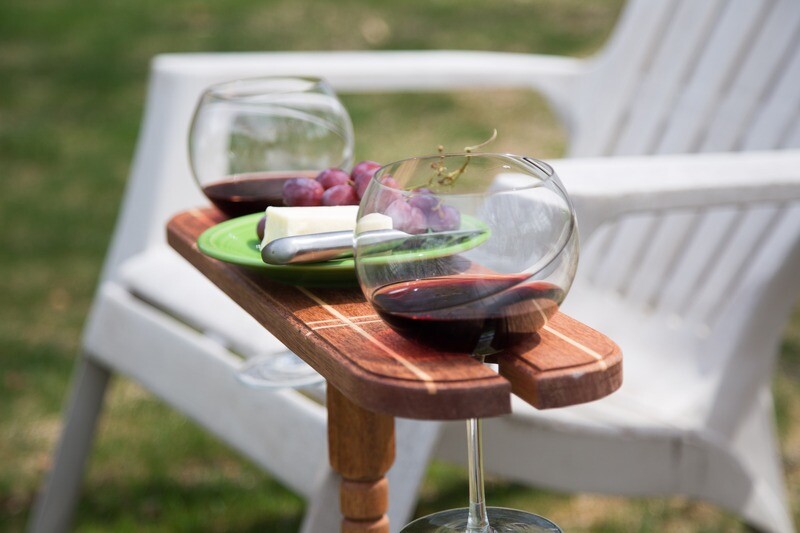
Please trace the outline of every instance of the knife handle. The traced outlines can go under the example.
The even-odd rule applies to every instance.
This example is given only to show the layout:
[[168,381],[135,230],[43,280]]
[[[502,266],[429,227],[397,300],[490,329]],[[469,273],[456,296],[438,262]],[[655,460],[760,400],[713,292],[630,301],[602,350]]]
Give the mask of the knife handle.
[[353,232],[349,230],[341,231],[303,235],[275,239],[261,249],[262,260],[267,264],[284,265],[299,263],[310,263],[352,257],[353,253]]

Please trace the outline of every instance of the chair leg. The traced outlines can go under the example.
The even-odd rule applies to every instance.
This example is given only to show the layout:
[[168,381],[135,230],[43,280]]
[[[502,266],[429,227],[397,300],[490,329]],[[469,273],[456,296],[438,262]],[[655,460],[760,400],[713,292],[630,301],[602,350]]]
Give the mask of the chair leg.
[[90,450],[96,425],[111,372],[83,355],[76,365],[64,427],[54,457],[54,461],[43,490],[39,493],[33,507],[28,526],[30,533],[46,533],[68,531],[74,509],[78,499],[86,459]]
[[780,452],[774,418],[774,408],[770,386],[765,384],[760,391],[757,399],[751,405],[749,411],[745,416],[739,436],[734,441],[735,452],[745,464],[747,469],[753,473],[753,487],[751,497],[743,505],[740,501],[733,509],[741,514],[749,524],[757,528],[778,533],[789,533],[795,530],[787,498],[784,473],[781,463]]
[[327,469],[321,479],[314,494],[310,496],[307,506],[305,516],[300,529],[300,533],[324,533],[338,530],[342,518],[339,503],[339,489],[342,477],[331,469]]

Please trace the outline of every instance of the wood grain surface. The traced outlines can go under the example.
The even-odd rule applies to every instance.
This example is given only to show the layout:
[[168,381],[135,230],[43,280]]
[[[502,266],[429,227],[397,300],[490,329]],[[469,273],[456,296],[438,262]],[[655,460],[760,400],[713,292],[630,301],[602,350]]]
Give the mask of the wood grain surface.
[[439,352],[407,340],[395,333],[382,322],[357,288],[339,289],[307,288],[278,283],[265,277],[262,271],[219,261],[204,255],[197,249],[196,240],[204,230],[223,220],[224,216],[212,208],[188,210],[173,217],[167,228],[168,243],[287,346],[305,360],[354,403],[370,411],[411,418],[434,419],[456,419],[497,416],[510,412],[511,390],[538,408],[561,407],[598,399],[616,390],[621,384],[622,357],[619,348],[607,337],[560,313],[556,314],[538,336],[525,346],[498,356],[499,374],[465,354]]

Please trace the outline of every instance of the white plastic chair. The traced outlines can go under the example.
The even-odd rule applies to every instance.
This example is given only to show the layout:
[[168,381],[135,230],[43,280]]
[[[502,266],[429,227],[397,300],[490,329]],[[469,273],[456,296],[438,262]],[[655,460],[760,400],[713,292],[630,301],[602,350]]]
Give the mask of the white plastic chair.
[[[33,512],[33,531],[65,530],[77,496],[81,474],[108,377],[113,372],[130,376],[255,461],[310,501],[303,531],[331,531],[338,524],[335,479],[326,463],[324,408],[293,391],[257,392],[240,386],[233,376],[241,358],[282,347],[164,245],[164,224],[174,212],[206,203],[191,181],[184,146],[192,108],[203,87],[215,82],[245,76],[288,74],[323,76],[340,92],[441,91],[464,89],[521,88],[541,90],[568,126],[570,156],[597,159],[552,161],[576,201],[585,249],[577,281],[564,310],[612,336],[625,353],[626,382],[621,392],[589,405],[542,413],[517,403],[514,415],[487,423],[486,468],[512,478],[555,488],[637,494],[683,494],[715,502],[767,531],[792,531],[773,428],[769,383],[781,329],[799,292],[798,209],[798,153],[651,157],[656,154],[777,150],[800,147],[800,4],[794,0],[632,0],[625,10],[611,39],[599,55],[586,60],[488,52],[367,52],[162,55],[154,59],[144,121],[125,201],[86,330],[65,428],[47,487]],[[440,425],[399,420],[396,467],[390,472],[392,529],[406,522]],[[463,427],[444,425],[438,455],[462,461]]]

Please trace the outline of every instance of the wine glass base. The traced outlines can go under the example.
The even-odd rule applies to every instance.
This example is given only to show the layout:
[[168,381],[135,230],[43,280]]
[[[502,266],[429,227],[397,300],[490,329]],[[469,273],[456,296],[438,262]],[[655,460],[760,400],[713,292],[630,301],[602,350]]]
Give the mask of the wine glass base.
[[256,357],[250,359],[242,366],[237,374],[237,379],[244,384],[256,388],[272,389],[285,388],[296,388],[311,387],[321,385],[325,381],[323,377],[296,355],[289,351]]
[[[490,524],[489,528],[480,533],[529,533],[538,532],[561,533],[561,529],[554,523],[538,515],[518,510],[498,507],[488,507],[487,512]],[[467,530],[468,508],[462,508],[443,511],[422,517],[408,524],[402,529],[400,533],[446,533],[450,532],[467,533],[479,533],[477,530]]]

